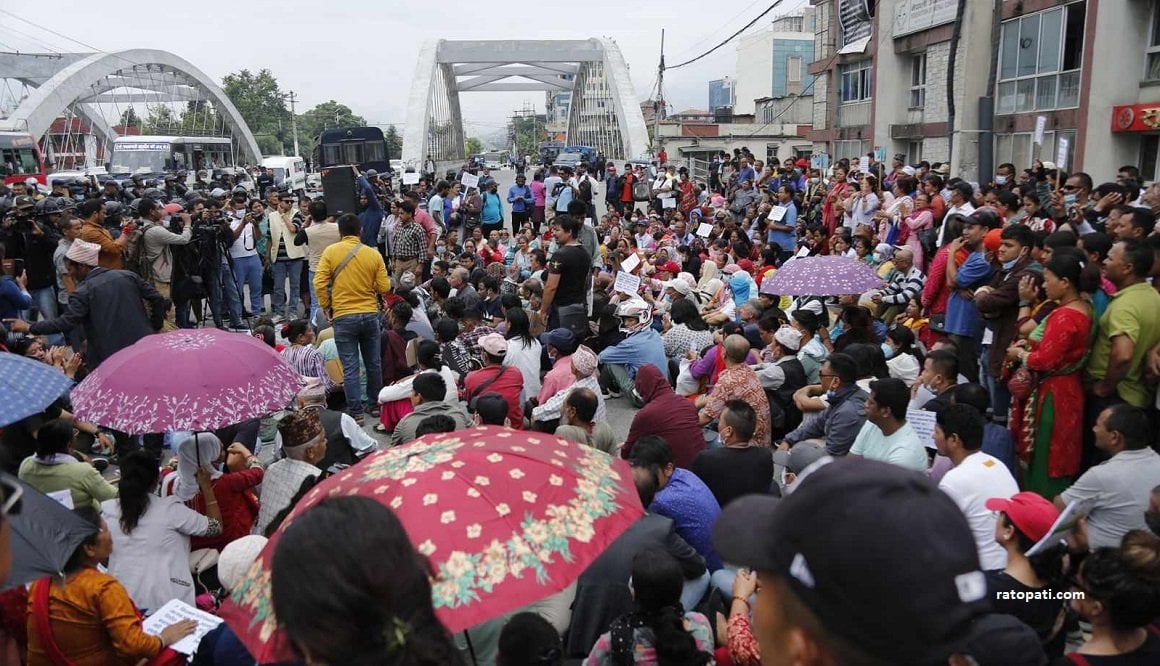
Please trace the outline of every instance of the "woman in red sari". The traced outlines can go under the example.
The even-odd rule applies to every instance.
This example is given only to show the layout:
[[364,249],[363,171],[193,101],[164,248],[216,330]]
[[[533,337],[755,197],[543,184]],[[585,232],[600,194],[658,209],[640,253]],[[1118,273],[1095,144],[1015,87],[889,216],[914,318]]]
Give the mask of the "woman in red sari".
[[677,186],[678,192],[678,208],[685,218],[687,219],[692,210],[698,205],[695,183],[689,177],[687,168],[682,167],[679,171],[679,181]]
[[845,167],[837,164],[833,169],[833,176],[830,187],[823,202],[823,222],[828,235],[832,235],[841,222],[844,211],[841,209],[842,203],[846,197],[849,190],[849,185],[847,181],[848,173]]
[[1007,357],[1010,362],[1027,369],[1031,374],[1016,372],[1011,383],[1012,395],[1011,427],[1019,455],[1024,464],[1023,488],[1051,499],[1068,487],[1079,470],[1083,433],[1084,398],[1081,373],[1090,346],[1093,324],[1092,305],[1082,295],[1093,293],[1099,282],[1099,268],[1087,262],[1081,251],[1069,247],[1055,251],[1044,269],[1044,288],[1048,297],[1059,304],[1036,328],[1026,340],[1017,341],[1008,348]]

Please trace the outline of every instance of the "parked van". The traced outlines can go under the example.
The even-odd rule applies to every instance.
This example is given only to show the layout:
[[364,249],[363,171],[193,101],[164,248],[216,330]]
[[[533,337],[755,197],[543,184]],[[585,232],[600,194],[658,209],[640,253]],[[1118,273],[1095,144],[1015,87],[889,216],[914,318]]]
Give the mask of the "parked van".
[[263,158],[261,165],[269,169],[276,186],[287,185],[291,191],[298,193],[306,191],[306,166],[303,158],[295,156],[272,156]]

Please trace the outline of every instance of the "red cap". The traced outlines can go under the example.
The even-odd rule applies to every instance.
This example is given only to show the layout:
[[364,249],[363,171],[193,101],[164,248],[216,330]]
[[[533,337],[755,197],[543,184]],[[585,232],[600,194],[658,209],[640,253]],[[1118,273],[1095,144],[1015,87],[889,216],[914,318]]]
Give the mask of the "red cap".
[[676,262],[670,261],[656,266],[656,272],[666,272],[675,275],[681,271],[680,266]]
[[747,259],[742,259],[738,262],[738,266],[744,271],[748,273],[753,273],[753,265],[752,261],[746,258]]
[[1000,247],[1001,243],[1001,237],[1002,229],[991,229],[986,235],[984,241],[984,247],[993,253],[996,253]]
[[795,164],[795,166],[800,168],[805,169],[809,167],[809,163],[804,159],[799,159]]
[[1053,503],[1033,492],[1020,492],[1008,499],[997,497],[986,500],[985,507],[989,510],[1005,513],[1018,530],[1034,542],[1038,542],[1049,533],[1051,527],[1061,514]]

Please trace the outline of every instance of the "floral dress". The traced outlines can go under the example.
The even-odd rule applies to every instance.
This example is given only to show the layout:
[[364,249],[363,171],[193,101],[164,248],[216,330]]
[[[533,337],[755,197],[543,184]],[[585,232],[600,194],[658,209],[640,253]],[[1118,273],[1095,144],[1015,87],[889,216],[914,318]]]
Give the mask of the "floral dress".
[[1089,348],[1093,321],[1090,315],[1070,307],[1059,307],[1052,311],[1029,336],[1031,351],[1025,362],[1037,379],[1029,395],[1021,400],[1013,395],[1010,427],[1016,441],[1016,449],[1026,468],[1023,481],[1025,489],[1051,499],[1068,487],[1079,470],[1083,436],[1084,397],[1081,372]]

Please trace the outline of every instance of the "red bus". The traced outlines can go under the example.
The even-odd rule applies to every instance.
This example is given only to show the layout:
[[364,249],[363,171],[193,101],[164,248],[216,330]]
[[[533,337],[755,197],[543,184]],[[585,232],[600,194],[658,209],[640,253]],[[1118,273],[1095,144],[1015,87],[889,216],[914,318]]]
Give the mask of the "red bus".
[[24,182],[30,177],[34,177],[42,184],[46,184],[46,171],[42,155],[36,140],[28,133],[0,131],[0,173],[3,177],[5,186],[14,182]]

